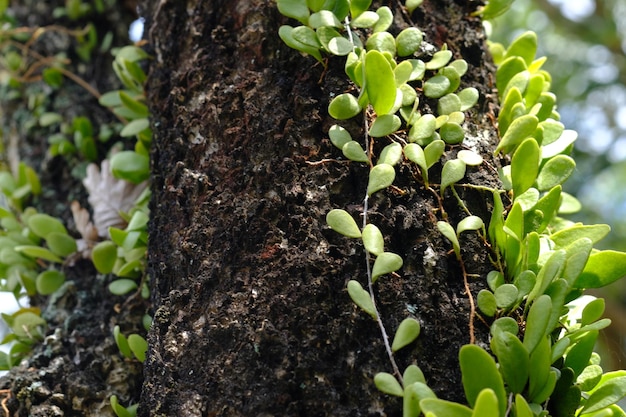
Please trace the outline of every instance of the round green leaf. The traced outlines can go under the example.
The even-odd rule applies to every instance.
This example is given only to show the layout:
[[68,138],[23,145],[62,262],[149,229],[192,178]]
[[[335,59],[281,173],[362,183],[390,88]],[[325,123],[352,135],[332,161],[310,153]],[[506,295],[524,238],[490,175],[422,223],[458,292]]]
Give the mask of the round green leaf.
[[12,325],[10,326],[13,331],[18,337],[32,339],[32,338],[41,336],[41,331],[37,329],[46,325],[46,320],[31,311],[25,311],[15,315]]
[[350,24],[353,28],[369,28],[375,25],[379,21],[380,17],[376,12],[370,11],[364,11],[351,21]]
[[[427,97],[432,98],[438,98],[443,96],[447,93],[450,86],[450,80],[446,77],[442,75],[436,75],[429,79],[424,83],[423,88],[424,93]],[[428,63],[427,66],[428,69]]]
[[327,214],[326,219],[327,224],[334,230],[339,233],[345,236],[353,238],[361,238],[361,232],[355,221],[345,210],[339,209],[333,209]]
[[76,240],[67,234],[66,233],[52,232],[47,235],[46,239],[46,243],[50,249],[53,253],[62,257],[66,257],[77,251],[77,247]]
[[388,52],[394,57],[396,53],[395,39],[389,32],[383,31],[382,32],[378,32],[369,37],[366,43],[366,47],[368,51],[374,50],[382,52]]
[[368,195],[371,195],[377,191],[386,188],[392,184],[395,177],[395,171],[394,167],[388,164],[378,164],[371,169],[368,183],[367,192]]
[[348,293],[354,303],[372,317],[376,320],[377,316],[375,308],[373,302],[369,293],[365,290],[363,288],[359,282],[354,280],[349,280],[347,287]]
[[410,55],[418,51],[422,42],[423,36],[420,30],[414,27],[410,27],[401,31],[396,38],[396,47],[398,56],[403,57]]
[[424,154],[426,162],[428,168],[432,167],[434,164],[440,160],[444,152],[445,148],[445,143],[441,140],[435,140],[428,144],[424,149]]
[[459,222],[457,226],[457,236],[464,232],[470,230],[478,230],[484,227],[483,220],[477,216],[473,215],[466,217]]
[[597,298],[586,305],[582,313],[581,324],[582,326],[593,323],[597,320],[601,319],[605,309],[605,301],[601,298]]
[[468,110],[472,107],[477,103],[479,97],[479,93],[477,89],[472,87],[464,89],[457,93],[457,95],[461,102],[460,111],[464,111]]
[[377,9],[376,13],[379,15],[379,19],[373,29],[373,33],[379,32],[383,32],[387,30],[393,21],[393,14],[390,8],[386,6],[384,6]]
[[482,289],[477,296],[477,303],[478,307],[483,314],[489,317],[493,317],[497,310],[496,300],[494,294],[490,291],[486,289]]
[[557,185],[559,185],[566,181],[574,171],[576,165],[574,161],[571,157],[564,155],[557,155],[546,162],[539,173],[537,180],[538,189],[541,191],[546,191]]
[[392,143],[384,147],[380,154],[379,158],[377,163],[380,164],[385,163],[393,166],[397,164],[401,160],[402,156],[402,145],[396,142],[392,142]]
[[408,80],[406,81],[411,81],[420,80],[422,79],[425,73],[426,67],[425,63],[421,60],[415,59],[409,59],[405,61],[409,62],[412,66],[412,71],[410,76]]
[[128,343],[131,350],[137,359],[141,362],[145,362],[145,355],[147,351],[148,347],[147,341],[144,338],[137,334],[130,334],[128,337]]
[[395,352],[411,343],[419,336],[420,330],[420,325],[418,321],[412,318],[405,318],[400,324],[395,334],[392,345],[391,349]]
[[415,364],[410,364],[405,370],[403,374],[403,381],[406,387],[413,384],[417,382],[425,384],[426,382],[424,375],[421,369]]
[[468,67],[468,62],[463,59],[457,59],[449,64],[450,67],[454,68],[459,75],[459,76],[463,76],[467,71]]
[[359,143],[355,141],[351,140],[343,146],[342,151],[345,157],[353,161],[358,162],[369,162],[369,158]]
[[309,9],[305,1],[293,0],[277,0],[277,5],[279,10],[282,15],[293,18],[299,21],[306,25],[309,18]]
[[453,246],[454,251],[457,256],[457,258],[460,257],[460,245],[456,234],[453,228],[448,222],[444,221],[438,221],[437,224],[438,229],[444,236],[450,240]]
[[106,274],[112,272],[117,258],[117,246],[111,241],[104,241],[99,243],[93,248],[92,253],[92,260],[98,272]]
[[356,97],[349,93],[345,93],[337,96],[331,101],[328,108],[328,112],[332,117],[336,119],[341,120],[349,119],[355,116],[361,112],[361,108]]
[[516,286],[512,284],[503,284],[496,289],[494,294],[498,308],[508,308],[514,305],[517,300],[518,296],[518,290]]
[[383,114],[383,115],[376,117],[370,128],[369,133],[370,136],[375,138],[382,137],[389,135],[395,132],[400,128],[401,122],[400,118],[394,114]]
[[330,10],[319,10],[321,11],[311,14],[308,20],[308,25],[314,29],[319,27],[328,26],[340,28],[343,26],[337,16]]
[[375,255],[381,255],[384,251],[384,239],[382,234],[379,228],[372,224],[367,224],[364,228],[362,232],[362,239],[366,250],[371,253]]
[[40,213],[37,213],[30,216],[27,221],[28,226],[32,232],[36,235],[45,239],[47,235],[54,232],[58,233],[67,234],[67,231],[63,224],[56,218],[48,215]]
[[347,39],[343,37],[339,36],[340,37],[335,37],[331,39],[328,43],[328,50],[333,54],[339,56],[343,56],[347,55],[354,50],[354,45]]
[[62,272],[55,270],[48,270],[39,274],[36,279],[36,284],[37,292],[42,295],[49,295],[56,291],[65,281],[65,276]]
[[[415,89],[407,84],[402,84],[399,88],[402,93],[402,103],[403,107],[411,107],[412,108],[417,98],[417,94]],[[406,60],[402,62],[407,62]],[[397,68],[401,66],[399,65]]]
[[442,50],[435,53],[430,61],[426,65],[426,70],[436,70],[443,67],[448,64],[448,63],[452,57],[452,52],[449,50]]
[[457,158],[463,161],[466,165],[473,166],[477,166],[482,164],[483,160],[482,156],[475,152],[470,150],[462,149],[457,154]]
[[506,153],[510,152],[514,149],[525,139],[533,135],[539,122],[536,116],[532,115],[524,115],[512,121],[497,147],[495,152],[496,154],[501,150]]
[[591,254],[583,271],[574,284],[575,288],[597,288],[605,286],[625,276],[626,276],[626,253],[609,250],[605,250]]
[[523,344],[516,335],[508,332],[499,332],[492,340],[492,344],[493,350],[498,359],[500,371],[506,384],[511,392],[516,393],[521,393],[525,387],[529,377],[529,354]]
[[388,252],[382,252],[376,259],[373,266],[372,271],[372,279],[375,283],[376,279],[381,276],[395,271],[401,268],[403,263],[402,258],[398,255],[394,253]]
[[146,155],[139,154],[133,151],[123,151],[114,155],[111,159],[110,167],[113,175],[117,178],[126,180],[134,184],[138,184],[148,179],[150,174],[150,164],[149,157]]
[[505,414],[507,404],[506,397],[506,393],[501,375],[492,356],[483,349],[477,345],[463,345],[459,352],[459,358],[462,375],[462,382],[466,398],[471,407],[475,406],[478,396],[483,389],[492,389],[495,393],[498,400],[499,408],[501,417]]
[[404,392],[401,385],[396,378],[392,375],[384,372],[380,372],[375,375],[374,380],[376,387],[383,393],[395,396],[402,397]]
[[448,115],[452,113],[461,111],[461,101],[457,94],[451,93],[445,95],[439,99],[438,104],[438,110],[439,114],[444,115]]
[[465,136],[465,132],[463,128],[459,125],[455,123],[446,123],[441,127],[440,132],[441,137],[447,144],[458,144],[462,142]]
[[120,133],[120,136],[125,137],[132,137],[147,129],[149,129],[150,125],[148,118],[142,118],[136,119],[131,121],[124,127]]
[[417,142],[419,143],[432,137],[435,131],[436,127],[436,119],[434,115],[430,114],[425,114],[416,121],[414,125],[410,129],[408,138],[410,142]]
[[118,279],[111,282],[108,287],[111,293],[117,295],[124,295],[138,288],[137,284],[134,280],[125,278],[123,279]]
[[406,0],[405,5],[405,6],[409,12],[409,13],[413,13],[414,10],[422,4],[423,0]]

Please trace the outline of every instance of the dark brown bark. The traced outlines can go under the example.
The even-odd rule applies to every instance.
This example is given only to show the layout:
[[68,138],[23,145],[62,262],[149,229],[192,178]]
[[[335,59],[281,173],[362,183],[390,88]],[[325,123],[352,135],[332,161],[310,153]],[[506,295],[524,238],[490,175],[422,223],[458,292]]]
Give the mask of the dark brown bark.
[[[400,401],[378,393],[371,380],[377,371],[392,371],[376,324],[352,304],[345,290],[348,279],[366,280],[362,246],[329,230],[323,218],[331,208],[344,208],[358,217],[367,181],[367,168],[343,162],[309,163],[340,156],[327,139],[327,130],[333,122],[325,112],[331,95],[348,89],[341,58],[330,58],[328,70],[283,45],[276,32],[285,21],[270,0],[230,1],[159,1],[146,2],[147,29],[154,59],[147,89],[155,128],[149,260],[155,312],[140,409],[141,416],[236,416],[245,415],[336,416],[399,415]],[[403,318],[413,315],[423,326],[416,347],[398,353],[401,369],[414,362],[423,369],[430,386],[444,399],[463,401],[457,358],[458,348],[469,341],[469,304],[458,262],[449,253],[450,245],[437,230],[439,201],[417,181],[408,165],[399,169],[395,189],[377,193],[370,203],[370,220],[382,228],[387,248],[405,258],[399,277],[388,277],[377,283],[378,303],[387,329],[392,333]],[[463,84],[480,89],[481,101],[468,115],[470,134],[488,159],[496,134],[487,116],[492,72],[479,19],[468,17],[479,2],[428,0],[410,18],[426,35],[426,40],[440,48],[444,43],[471,66]],[[484,277],[490,269],[488,249],[475,234],[463,238],[463,256],[468,272]],[[488,220],[491,195],[458,187],[470,210]],[[486,165],[468,170],[469,182],[483,185],[497,182],[495,171]],[[454,225],[463,215],[455,199],[447,194],[443,204]],[[396,31],[411,23],[396,1],[387,3],[396,14]],[[477,321],[475,332],[478,342],[485,343],[487,328]],[[484,280],[471,282],[474,295]]]

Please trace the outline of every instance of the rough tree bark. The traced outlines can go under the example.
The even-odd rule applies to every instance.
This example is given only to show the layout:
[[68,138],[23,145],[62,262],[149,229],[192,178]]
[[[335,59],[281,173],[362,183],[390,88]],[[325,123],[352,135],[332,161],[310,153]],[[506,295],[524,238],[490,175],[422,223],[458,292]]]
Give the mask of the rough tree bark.
[[[327,130],[333,122],[325,112],[331,95],[348,90],[341,58],[330,58],[328,70],[283,45],[276,32],[284,22],[272,0],[186,0],[144,1],[147,34],[154,58],[147,87],[154,130],[153,168],[149,258],[154,316],[140,408],[140,416],[352,416],[399,415],[400,401],[378,393],[371,380],[378,371],[391,371],[376,324],[352,304],[345,290],[348,279],[365,280],[364,254],[360,245],[329,230],[323,218],[331,208],[345,208],[358,217],[366,187],[367,167],[340,161],[312,164],[325,158],[340,158],[327,139]],[[393,331],[401,320],[413,314],[423,326],[416,346],[397,355],[401,368],[416,362],[437,394],[446,399],[463,401],[457,358],[458,348],[469,341],[469,303],[459,265],[449,252],[450,246],[435,227],[439,214],[437,198],[419,183],[408,166],[401,167],[395,187],[376,195],[371,202],[369,218],[383,230],[388,248],[405,258],[398,277],[385,278],[377,286],[379,306],[387,328]],[[445,42],[457,58],[466,59],[470,69],[462,82],[481,91],[479,104],[468,113],[468,143],[487,157],[488,164],[468,170],[467,181],[483,186],[498,182],[490,155],[497,135],[489,119],[492,71],[480,20],[469,16],[479,5],[479,1],[427,0],[409,18],[398,1],[382,2],[394,10],[396,32],[412,23],[425,32],[427,41],[440,48]],[[473,233],[463,238],[463,255],[468,271],[481,277],[470,284],[473,295],[478,292],[490,267],[487,246]],[[458,187],[471,212],[488,221],[491,195]],[[455,199],[447,194],[443,204],[454,225],[463,215]],[[487,328],[477,321],[475,331],[478,343],[485,343]],[[359,121],[349,128],[358,133]]]

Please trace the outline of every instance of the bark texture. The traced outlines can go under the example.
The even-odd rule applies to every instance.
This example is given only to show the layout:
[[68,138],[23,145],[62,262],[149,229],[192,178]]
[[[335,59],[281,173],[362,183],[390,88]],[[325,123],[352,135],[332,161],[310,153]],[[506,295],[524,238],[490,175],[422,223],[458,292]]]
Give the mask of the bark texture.
[[[155,312],[140,408],[140,416],[357,416],[400,415],[401,401],[378,393],[371,378],[379,371],[391,371],[377,324],[354,306],[345,290],[348,279],[366,280],[363,246],[328,229],[324,217],[331,208],[344,208],[357,218],[366,189],[367,167],[343,161],[312,164],[325,158],[341,158],[326,137],[332,121],[325,111],[331,96],[349,89],[341,58],[330,58],[327,69],[283,45],[276,32],[286,22],[271,0],[191,0],[184,2],[163,0],[144,3],[149,41],[155,55],[147,88],[154,128],[152,220],[150,226],[149,268]],[[401,369],[414,362],[422,368],[431,387],[444,399],[463,401],[457,358],[458,348],[469,341],[469,303],[459,265],[435,225],[440,216],[438,199],[415,179],[417,172],[405,164],[398,171],[396,187],[376,194],[370,202],[370,220],[382,229],[388,249],[404,257],[404,266],[397,277],[386,277],[377,284],[379,308],[388,331],[393,334],[401,320],[412,315],[422,323],[422,333],[414,347],[400,351],[397,357]],[[395,32],[413,23],[426,33],[426,41],[440,48],[445,42],[458,58],[464,58],[471,66],[462,83],[479,89],[481,101],[468,115],[468,144],[484,153],[489,163],[469,170],[467,177],[473,184],[496,185],[495,161],[489,160],[496,133],[488,117],[492,72],[479,19],[469,17],[480,3],[474,1],[428,0],[409,17],[397,1],[385,2],[396,14]],[[490,267],[487,247],[475,233],[462,237],[463,255],[468,272],[483,277],[470,283],[474,294],[479,290]],[[457,187],[472,213],[489,220],[490,194]],[[464,216],[456,200],[447,192],[443,204],[453,225]],[[478,343],[486,343],[487,327],[477,322],[475,331]],[[356,138],[361,130],[359,121],[347,126]],[[438,183],[440,168],[433,168],[433,183]],[[425,111],[436,104],[427,100],[421,105]]]

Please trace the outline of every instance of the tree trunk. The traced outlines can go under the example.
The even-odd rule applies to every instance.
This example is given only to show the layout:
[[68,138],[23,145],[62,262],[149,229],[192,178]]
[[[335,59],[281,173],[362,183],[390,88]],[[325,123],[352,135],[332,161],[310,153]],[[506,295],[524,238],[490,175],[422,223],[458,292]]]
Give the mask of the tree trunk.
[[[329,57],[328,69],[284,45],[276,33],[285,22],[271,0],[157,1],[145,2],[146,28],[154,59],[147,87],[154,130],[153,167],[149,257],[154,316],[140,409],[141,416],[335,416],[400,415],[401,400],[379,393],[372,382],[376,372],[393,372],[376,322],[352,304],[345,288],[349,279],[367,282],[363,246],[328,229],[324,216],[333,208],[344,208],[357,219],[362,208],[369,168],[345,161],[326,137],[333,120],[325,112],[331,97],[350,88],[343,70],[343,58]],[[368,217],[384,231],[386,249],[402,255],[405,264],[396,276],[384,277],[376,284],[377,302],[384,324],[391,336],[403,318],[415,317],[423,327],[417,343],[395,355],[401,370],[415,362],[424,372],[429,385],[443,399],[464,402],[457,357],[459,348],[474,334],[478,343],[487,343],[488,328],[477,320],[470,330],[470,303],[459,263],[435,223],[443,218],[438,197],[416,180],[408,163],[399,168],[395,186],[373,196]],[[498,184],[491,155],[497,134],[489,119],[492,71],[479,18],[469,17],[479,1],[427,0],[409,17],[397,1],[385,2],[395,13],[395,32],[413,23],[425,33],[425,40],[440,49],[443,44],[470,64],[462,85],[475,87],[482,93],[478,105],[468,113],[466,145],[481,152],[488,163],[468,170],[466,182],[478,185]],[[475,232],[462,236],[462,255],[467,272],[484,278],[470,281],[472,295],[478,293],[491,266],[485,242]],[[456,187],[470,211],[488,221],[492,195],[466,187]],[[449,190],[441,203],[453,226],[465,215]],[[445,158],[452,158],[461,146],[448,147]],[[361,121],[349,126],[350,131],[359,132]]]

